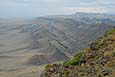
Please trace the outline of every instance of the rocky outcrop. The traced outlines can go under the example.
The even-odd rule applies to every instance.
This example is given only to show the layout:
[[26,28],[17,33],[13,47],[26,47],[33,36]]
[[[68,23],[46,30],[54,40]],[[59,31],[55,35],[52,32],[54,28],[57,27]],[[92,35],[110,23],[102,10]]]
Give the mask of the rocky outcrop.
[[115,77],[115,48],[115,29],[111,29],[113,30],[108,31],[104,36],[95,41],[90,44],[89,48],[87,48],[82,51],[78,53],[71,59],[63,63],[55,64],[50,64],[46,66],[44,71],[41,77]]

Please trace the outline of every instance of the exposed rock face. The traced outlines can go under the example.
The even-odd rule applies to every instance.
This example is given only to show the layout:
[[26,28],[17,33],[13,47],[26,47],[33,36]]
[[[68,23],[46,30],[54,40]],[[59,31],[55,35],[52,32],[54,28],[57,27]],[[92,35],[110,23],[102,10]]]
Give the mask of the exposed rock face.
[[40,76],[43,77],[115,77],[115,48],[115,29],[113,29],[109,31],[102,37],[90,44],[90,47],[85,49],[82,51],[76,54],[76,56],[72,58],[73,59],[67,61],[62,64],[51,64],[47,65],[42,75]]

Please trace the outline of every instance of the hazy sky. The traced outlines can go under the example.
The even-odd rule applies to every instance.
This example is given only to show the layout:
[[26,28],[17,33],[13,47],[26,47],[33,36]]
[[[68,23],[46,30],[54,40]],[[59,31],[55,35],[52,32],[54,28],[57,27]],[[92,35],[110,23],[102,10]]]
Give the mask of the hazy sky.
[[102,13],[115,13],[115,0],[0,0],[0,17],[35,17],[43,15],[48,15],[63,14],[69,14],[77,12],[87,12]]

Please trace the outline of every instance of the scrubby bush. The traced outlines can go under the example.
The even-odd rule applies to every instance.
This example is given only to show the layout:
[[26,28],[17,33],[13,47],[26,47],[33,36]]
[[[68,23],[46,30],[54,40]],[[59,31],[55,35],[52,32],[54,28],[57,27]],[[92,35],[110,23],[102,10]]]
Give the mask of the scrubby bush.
[[115,33],[115,28],[112,29],[106,32],[108,33],[106,33],[107,35]]
[[65,67],[66,66],[73,65],[79,65],[83,62],[84,58],[84,52],[79,52],[74,58],[66,62],[64,62]]

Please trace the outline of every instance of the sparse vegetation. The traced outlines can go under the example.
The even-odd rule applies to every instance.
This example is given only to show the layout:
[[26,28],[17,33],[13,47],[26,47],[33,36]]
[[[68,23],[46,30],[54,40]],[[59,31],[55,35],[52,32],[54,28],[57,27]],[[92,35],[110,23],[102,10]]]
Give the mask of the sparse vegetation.
[[[104,36],[95,41],[96,42],[91,43],[90,48],[87,48],[83,50],[83,51],[76,54],[71,60],[64,62],[64,64],[59,64],[61,65],[54,64],[54,66],[53,67],[49,67],[49,64],[48,67],[50,68],[45,68],[48,70],[44,72],[48,74],[44,77],[54,77],[55,74],[55,77],[115,77],[114,73],[115,69],[115,40],[111,37],[115,37],[115,32],[113,28],[112,30],[108,31],[106,36]],[[51,73],[50,70],[53,69],[53,70]],[[60,74],[62,76],[57,76]]]
[[77,65],[83,64],[82,63],[84,59],[84,52],[78,52],[80,53],[76,54],[76,56],[72,59],[66,62],[64,62],[64,66]]
[[109,35],[115,33],[115,28],[112,29],[106,32],[108,33],[105,34]]

